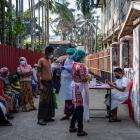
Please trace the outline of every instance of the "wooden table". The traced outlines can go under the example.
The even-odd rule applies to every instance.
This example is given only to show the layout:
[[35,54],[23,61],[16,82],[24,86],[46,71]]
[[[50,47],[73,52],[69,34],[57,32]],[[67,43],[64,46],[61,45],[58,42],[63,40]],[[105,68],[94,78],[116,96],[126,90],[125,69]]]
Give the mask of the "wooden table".
[[90,85],[89,88],[89,89],[100,90],[106,90],[108,95],[109,95],[109,111],[108,109],[109,113],[109,123],[111,120],[111,90],[114,89],[107,84],[98,84],[94,86]]

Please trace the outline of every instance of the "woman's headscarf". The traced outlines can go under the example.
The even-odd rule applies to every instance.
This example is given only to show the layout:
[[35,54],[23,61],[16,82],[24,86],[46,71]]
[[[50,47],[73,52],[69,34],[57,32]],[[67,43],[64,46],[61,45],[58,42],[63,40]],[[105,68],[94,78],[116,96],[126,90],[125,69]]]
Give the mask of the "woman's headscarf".
[[80,62],[86,55],[86,53],[82,50],[77,50],[74,55],[73,58],[75,62]]
[[38,64],[34,64],[34,67],[38,67]]
[[69,55],[74,55],[74,54],[76,51],[77,50],[73,48],[69,48],[66,50],[66,54]]
[[6,77],[8,75],[9,71],[10,70],[6,67],[4,67],[0,69],[0,76],[2,77]]
[[[27,73],[31,71],[32,69],[31,65],[28,65],[27,60],[25,57],[21,57],[19,60],[20,65],[19,66],[18,71],[25,73]],[[24,63],[23,64],[23,62],[24,62]]]

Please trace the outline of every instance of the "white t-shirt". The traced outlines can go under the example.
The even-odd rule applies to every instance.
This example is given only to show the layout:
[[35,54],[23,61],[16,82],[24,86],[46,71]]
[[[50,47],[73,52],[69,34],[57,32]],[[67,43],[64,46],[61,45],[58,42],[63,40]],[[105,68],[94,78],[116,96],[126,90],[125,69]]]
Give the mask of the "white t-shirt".
[[[116,80],[116,82],[115,82],[117,86],[117,87],[121,88],[126,87],[126,90],[123,92],[128,92],[128,84],[129,82],[128,77],[127,79],[124,75],[121,79]],[[123,93],[121,91],[118,92]]]

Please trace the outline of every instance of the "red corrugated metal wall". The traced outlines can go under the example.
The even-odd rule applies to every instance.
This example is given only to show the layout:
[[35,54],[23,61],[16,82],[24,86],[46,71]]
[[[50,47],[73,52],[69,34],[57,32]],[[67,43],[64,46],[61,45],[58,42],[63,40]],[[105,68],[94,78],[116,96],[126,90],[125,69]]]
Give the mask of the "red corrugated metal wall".
[[14,73],[16,71],[18,64],[19,58],[23,56],[24,58],[25,56],[29,64],[33,66],[36,62],[37,64],[38,59],[44,55],[42,53],[34,52],[24,49],[21,49],[5,45],[0,45],[0,68],[4,66],[8,67],[11,73]]

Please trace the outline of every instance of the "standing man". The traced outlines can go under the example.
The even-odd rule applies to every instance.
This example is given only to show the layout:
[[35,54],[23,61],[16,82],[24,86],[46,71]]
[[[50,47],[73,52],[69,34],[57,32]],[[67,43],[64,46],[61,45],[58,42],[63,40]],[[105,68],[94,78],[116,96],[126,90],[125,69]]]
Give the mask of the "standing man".
[[49,122],[54,121],[53,116],[54,118],[55,113],[55,109],[53,103],[53,99],[52,92],[53,88],[52,81],[51,62],[51,57],[52,59],[54,49],[50,46],[47,46],[45,50],[45,56],[40,59],[39,58],[38,65],[38,77],[39,87],[41,91],[40,96],[39,106],[38,113],[38,124],[41,125],[46,125],[48,121]]

